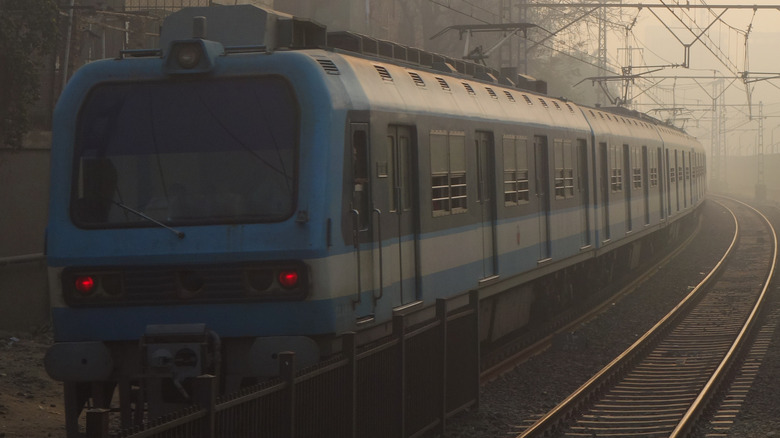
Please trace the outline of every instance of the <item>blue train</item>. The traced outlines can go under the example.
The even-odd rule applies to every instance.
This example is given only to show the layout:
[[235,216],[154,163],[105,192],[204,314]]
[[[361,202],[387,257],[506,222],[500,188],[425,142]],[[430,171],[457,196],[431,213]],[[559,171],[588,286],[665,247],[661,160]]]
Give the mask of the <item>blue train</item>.
[[55,110],[47,245],[55,342],[45,357],[47,372],[65,385],[67,432],[75,435],[84,405],[107,406],[117,390],[124,423],[129,423],[140,392],[154,413],[187,398],[188,379],[206,372],[219,375],[222,391],[230,392],[275,373],[278,351],[293,350],[304,365],[338,349],[337,335],[346,331],[387,332],[392,313],[429,305],[439,298],[480,290],[483,340],[495,340],[532,321],[536,312],[566,304],[590,278],[607,276],[616,264],[633,265],[656,237],[677,238],[681,221],[702,202],[706,187],[705,153],[694,137],[635,112],[586,107],[539,93],[541,82],[501,77],[492,69],[345,32],[328,34],[316,23],[249,6],[185,9],[165,19],[159,50],[125,52],[118,58],[91,63],[78,71],[65,89]]

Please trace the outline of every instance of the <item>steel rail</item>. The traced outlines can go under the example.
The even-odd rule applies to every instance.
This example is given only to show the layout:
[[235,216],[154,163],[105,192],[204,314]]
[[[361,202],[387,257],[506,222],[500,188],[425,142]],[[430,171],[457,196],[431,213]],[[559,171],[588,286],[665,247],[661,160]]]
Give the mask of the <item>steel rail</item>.
[[734,343],[699,395],[684,415],[680,422],[671,434],[669,438],[676,438],[687,435],[695,426],[697,420],[708,405],[718,388],[725,374],[736,359],[740,349],[745,345],[748,337],[756,323],[761,307],[765,300],[769,286],[773,277],[778,257],[778,243],[776,231],[765,215],[755,208],[743,202],[731,198],[727,198],[749,208],[762,218],[769,228],[773,239],[773,250],[772,261],[768,275],[758,299]]
[[683,312],[694,304],[700,291],[712,281],[733,253],[740,235],[739,223],[733,211],[727,209],[732,216],[735,226],[734,236],[729,246],[719,261],[698,285],[679,303],[648,331],[638,339],[625,351],[613,360],[555,407],[516,437],[522,438],[542,436],[555,431],[570,415],[576,408],[585,404],[592,394],[612,380],[613,370],[625,368],[647,349],[651,339],[657,339],[670,329],[671,322],[679,318]]

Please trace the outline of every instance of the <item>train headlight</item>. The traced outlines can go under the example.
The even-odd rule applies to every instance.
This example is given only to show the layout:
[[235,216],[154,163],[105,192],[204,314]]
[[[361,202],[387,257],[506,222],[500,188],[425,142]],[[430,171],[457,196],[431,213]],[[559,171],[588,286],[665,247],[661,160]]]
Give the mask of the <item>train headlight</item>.
[[68,305],[97,303],[109,300],[114,300],[123,299],[125,290],[124,285],[124,280],[121,272],[102,270],[89,270],[67,271],[63,272],[61,279],[62,293]]
[[261,293],[266,291],[273,285],[274,279],[274,271],[270,269],[252,269],[246,271],[246,278],[249,286],[252,292]]
[[166,52],[164,70],[168,74],[199,74],[211,72],[214,68],[218,57],[224,55],[225,51],[223,46],[218,42],[199,39],[173,41]]
[[191,70],[199,65],[203,55],[202,46],[197,43],[181,43],[173,47],[175,48],[173,54],[179,66],[184,69]]
[[120,274],[106,274],[101,276],[101,282],[102,290],[107,294],[111,296],[120,296],[123,292],[123,283],[122,278]]
[[279,272],[278,280],[282,287],[288,289],[292,289],[298,286],[299,282],[299,273],[295,270],[284,270]]
[[89,295],[94,291],[96,287],[96,283],[94,278],[90,276],[79,276],[74,279],[74,286],[76,290],[83,295]]

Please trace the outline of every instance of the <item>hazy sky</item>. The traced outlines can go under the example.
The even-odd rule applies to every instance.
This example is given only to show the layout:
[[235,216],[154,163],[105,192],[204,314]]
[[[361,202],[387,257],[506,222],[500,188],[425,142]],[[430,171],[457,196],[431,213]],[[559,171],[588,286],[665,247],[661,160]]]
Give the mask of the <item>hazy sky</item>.
[[[645,88],[650,90],[635,99],[640,105],[636,108],[646,112],[661,106],[655,103],[662,103],[666,106],[685,107],[689,112],[676,115],[688,119],[685,126],[688,131],[699,137],[703,144],[709,145],[712,126],[711,112],[706,106],[712,106],[713,79],[684,79],[683,76],[723,76],[726,100],[726,126],[728,147],[747,153],[756,143],[758,104],[763,101],[764,129],[764,145],[766,152],[770,150],[771,142],[780,143],[780,127],[773,131],[780,123],[780,79],[754,82],[748,85],[754,120],[750,120],[747,87],[739,75],[748,70],[751,78],[768,77],[754,73],[774,73],[780,75],[780,11],[773,9],[760,9],[755,12],[751,9],[729,9],[717,22],[715,18],[725,9],[716,5],[754,4],[777,5],[780,9],[780,1],[753,0],[749,2],[731,1],[705,2],[713,8],[711,13],[705,9],[673,10],[684,22],[679,21],[669,10],[653,9],[659,18],[655,17],[647,8],[642,10],[623,8],[623,15],[629,19],[638,17],[631,36],[627,41],[624,32],[611,31],[608,47],[611,64],[625,65],[626,43],[641,50],[632,50],[632,66],[680,64],[684,61],[685,51],[683,44],[691,44],[689,68],[666,68],[651,75],[658,76],[679,76],[675,79],[666,79],[653,87],[653,81],[638,81],[632,93],[637,97]],[[714,22],[701,41],[696,41],[696,36],[686,26],[702,29]],[[747,58],[745,52],[745,38],[749,30]],[[665,118],[671,116],[668,112],[655,114]],[[691,0],[691,4],[701,4],[701,0]],[[635,73],[647,70],[635,69]],[[698,36],[701,30],[694,30]]]

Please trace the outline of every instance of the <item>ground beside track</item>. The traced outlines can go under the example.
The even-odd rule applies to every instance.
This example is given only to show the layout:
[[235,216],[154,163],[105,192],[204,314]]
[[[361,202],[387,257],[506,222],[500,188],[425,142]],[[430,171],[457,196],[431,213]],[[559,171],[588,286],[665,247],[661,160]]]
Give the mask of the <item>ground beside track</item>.
[[22,332],[0,331],[0,438],[65,438],[63,391],[61,383],[51,380],[44,370],[43,361],[44,354],[52,342],[51,333],[35,334]]

